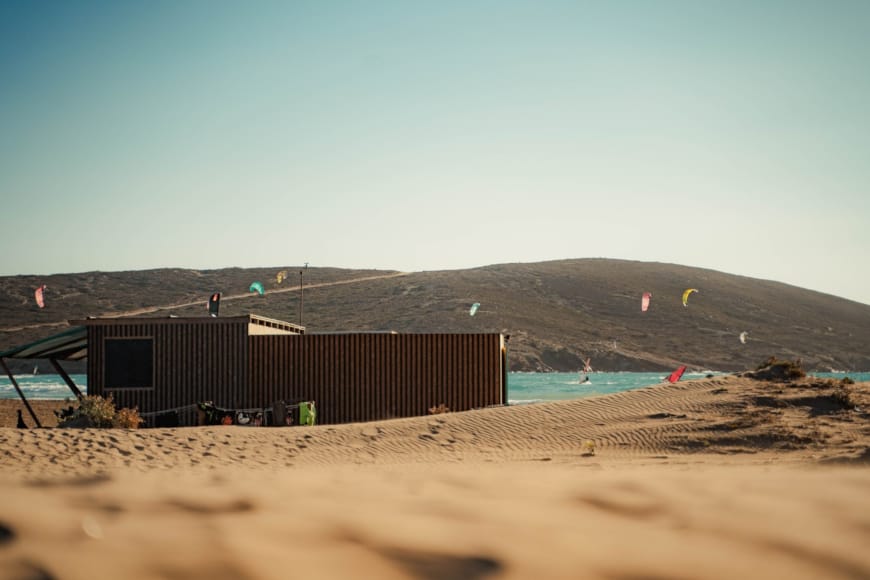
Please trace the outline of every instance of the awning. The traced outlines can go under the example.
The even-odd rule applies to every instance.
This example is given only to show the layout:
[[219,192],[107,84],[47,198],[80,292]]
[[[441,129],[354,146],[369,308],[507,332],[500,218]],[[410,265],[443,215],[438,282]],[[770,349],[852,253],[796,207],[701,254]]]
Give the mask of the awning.
[[83,395],[79,389],[58,362],[60,360],[75,361],[87,358],[87,328],[83,326],[75,326],[65,331],[31,343],[8,350],[0,353],[0,365],[6,373],[15,389],[27,408],[37,427],[42,427],[40,422],[14,377],[5,360],[6,358],[21,359],[49,359],[54,367],[78,399],[82,399]]
[[25,345],[13,348],[4,352],[0,353],[0,358],[25,359],[47,359],[77,361],[87,357],[87,328],[83,326],[75,326],[65,331]]

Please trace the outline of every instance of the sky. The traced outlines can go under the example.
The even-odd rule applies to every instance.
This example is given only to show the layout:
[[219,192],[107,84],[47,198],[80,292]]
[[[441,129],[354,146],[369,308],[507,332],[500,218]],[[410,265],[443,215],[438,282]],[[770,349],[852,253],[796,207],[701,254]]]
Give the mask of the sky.
[[498,263],[601,257],[682,264],[792,284],[870,304],[870,33],[870,2],[828,1],[450,1],[112,1],[0,0],[0,276],[177,267],[198,269],[300,265],[416,271],[467,268]]

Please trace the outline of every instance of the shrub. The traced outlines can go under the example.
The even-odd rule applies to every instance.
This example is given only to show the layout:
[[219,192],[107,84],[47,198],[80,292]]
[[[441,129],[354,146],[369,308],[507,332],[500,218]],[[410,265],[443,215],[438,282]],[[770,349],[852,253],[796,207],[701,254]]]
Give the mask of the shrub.
[[116,410],[114,403],[111,396],[105,398],[95,395],[89,395],[78,401],[78,407],[66,409],[57,414],[59,420],[58,427],[85,427],[108,428],[112,427],[131,428],[138,428],[143,421],[140,417],[136,409],[124,409]]
[[846,409],[854,409],[856,405],[851,395],[852,395],[851,391],[845,386],[841,386],[834,390],[832,394],[832,399],[841,406]]
[[806,375],[802,368],[800,359],[793,361],[777,359],[776,357],[770,357],[753,372],[746,374],[752,378],[763,380],[786,381],[805,377]]
[[78,409],[76,411],[75,415],[81,417],[86,417],[93,427],[104,428],[111,427],[115,413],[115,407],[111,397],[105,398],[100,396],[92,395],[87,396],[80,400]]
[[116,411],[113,420],[113,426],[118,428],[137,429],[145,421],[140,416],[137,409],[122,408]]

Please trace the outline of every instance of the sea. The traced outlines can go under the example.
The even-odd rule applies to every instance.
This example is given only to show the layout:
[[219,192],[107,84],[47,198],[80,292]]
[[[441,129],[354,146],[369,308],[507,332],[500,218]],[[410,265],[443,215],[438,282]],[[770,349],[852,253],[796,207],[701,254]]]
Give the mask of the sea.
[[[575,372],[528,373],[514,372],[508,374],[508,404],[530,404],[547,401],[568,400],[619,392],[660,384],[669,373],[655,372],[596,372],[588,374],[589,383],[582,382],[584,376]],[[15,375],[15,380],[27,398],[61,400],[74,398],[72,393],[59,375],[48,374],[26,375]],[[811,373],[815,377],[840,379],[848,377],[857,382],[870,381],[870,372],[838,372],[834,373]],[[0,399],[16,399],[18,395],[8,377],[0,375]],[[709,371],[695,373],[685,372],[682,380],[702,378],[708,375],[720,375],[725,373]],[[82,391],[86,393],[87,377],[83,374],[75,374],[70,377]]]

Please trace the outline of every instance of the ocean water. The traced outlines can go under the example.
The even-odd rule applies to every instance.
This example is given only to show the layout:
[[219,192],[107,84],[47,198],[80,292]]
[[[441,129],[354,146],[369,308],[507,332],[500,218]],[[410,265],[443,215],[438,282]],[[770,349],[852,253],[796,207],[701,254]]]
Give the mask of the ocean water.
[[[586,374],[553,372],[555,373],[510,373],[508,381],[508,396],[510,404],[523,404],[548,401],[575,399],[636,389],[663,383],[670,372],[620,372],[614,373],[598,372]],[[842,372],[838,373],[811,373],[814,377],[842,379],[847,376],[857,382],[870,381],[870,372],[859,372],[855,373]],[[687,380],[703,378],[710,374],[721,375],[726,373],[712,371],[696,372],[685,372],[681,380]],[[587,375],[590,381],[587,385],[580,382]]]
[[[547,401],[574,399],[636,389],[662,383],[668,374],[663,372],[645,373],[630,372],[610,373],[599,372],[589,373],[590,384],[580,384],[581,375],[575,372],[569,373],[508,373],[508,398],[510,404],[524,404]],[[69,388],[58,375],[45,374],[43,375],[16,375],[15,378],[26,397],[37,399],[61,399],[74,398]],[[856,381],[870,381],[870,371],[856,373],[812,373],[819,378],[842,378],[847,376]],[[18,396],[8,377],[4,375],[0,377],[0,399],[14,399]],[[70,376],[78,387],[86,393],[86,375],[78,374]],[[683,380],[700,378],[712,373],[687,373],[683,375]],[[712,372],[717,375],[723,373]]]
[[[74,394],[59,375],[53,374],[40,374],[36,375],[15,375],[15,379],[25,396],[29,399],[58,399],[62,400],[68,398],[75,399]],[[0,399],[17,399],[18,395],[7,375],[3,374],[0,378]],[[86,392],[86,374],[74,374],[69,376],[84,394]]]
[[[636,389],[661,383],[670,373],[656,372],[652,373],[626,372],[611,373],[597,372],[588,374],[553,372],[551,373],[510,373],[508,379],[508,398],[510,404],[523,404],[548,401],[575,399]],[[684,373],[685,378],[703,377],[707,374]],[[580,383],[584,377],[589,377],[589,383]]]

